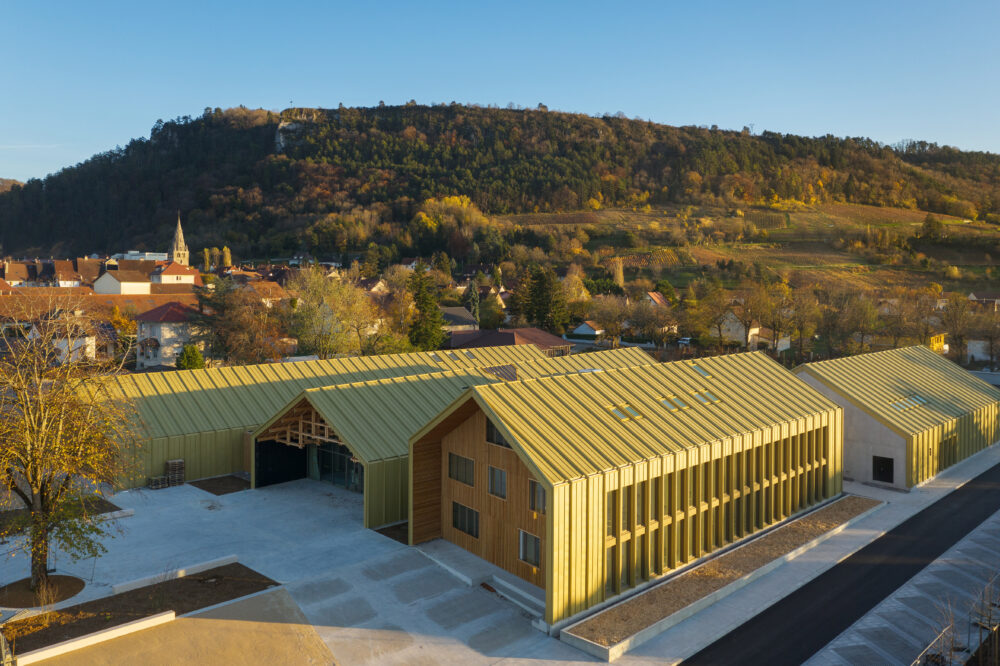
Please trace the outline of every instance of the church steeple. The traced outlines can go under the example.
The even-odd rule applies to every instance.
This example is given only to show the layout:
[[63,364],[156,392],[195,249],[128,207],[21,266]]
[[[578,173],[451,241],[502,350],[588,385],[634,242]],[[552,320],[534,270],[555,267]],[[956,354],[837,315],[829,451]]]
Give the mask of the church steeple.
[[170,260],[184,266],[189,266],[189,252],[184,240],[181,224],[180,213],[178,210],[178,218],[172,247],[169,254]]

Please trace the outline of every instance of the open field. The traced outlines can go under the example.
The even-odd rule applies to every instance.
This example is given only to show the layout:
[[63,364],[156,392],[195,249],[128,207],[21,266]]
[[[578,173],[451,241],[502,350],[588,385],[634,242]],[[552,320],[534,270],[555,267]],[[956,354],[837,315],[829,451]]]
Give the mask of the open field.
[[[944,225],[944,239],[937,241],[916,238],[927,215],[926,211],[837,203],[810,206],[798,205],[784,209],[750,208],[737,213],[732,209],[706,207],[668,206],[645,211],[616,210],[507,216],[502,220],[538,231],[581,229],[592,239],[586,245],[601,266],[612,256],[622,257],[627,279],[665,277],[676,287],[683,287],[722,262],[758,264],[788,280],[793,286],[824,285],[855,289],[884,290],[896,287],[921,288],[937,283],[947,291],[993,289],[992,265],[1000,253],[1000,230],[995,225],[935,214]],[[896,239],[909,239],[913,254],[887,262],[857,249],[858,240],[880,232]],[[620,245],[627,234],[632,247]]]

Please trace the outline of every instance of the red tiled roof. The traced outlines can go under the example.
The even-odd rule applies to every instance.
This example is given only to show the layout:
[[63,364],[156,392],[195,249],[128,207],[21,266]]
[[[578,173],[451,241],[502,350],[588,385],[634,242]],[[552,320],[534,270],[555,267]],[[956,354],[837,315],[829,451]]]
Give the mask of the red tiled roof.
[[193,294],[195,285],[191,283],[150,283],[150,290],[151,294]]
[[197,310],[179,302],[172,301],[136,316],[136,321],[153,322],[185,322],[190,320],[194,315],[199,314]]
[[664,295],[659,292],[653,291],[649,291],[647,294],[652,303],[658,306],[668,307],[669,304]]
[[197,275],[200,273],[196,269],[182,265],[176,262],[171,261],[165,265],[157,267],[153,272],[154,274],[161,275]]

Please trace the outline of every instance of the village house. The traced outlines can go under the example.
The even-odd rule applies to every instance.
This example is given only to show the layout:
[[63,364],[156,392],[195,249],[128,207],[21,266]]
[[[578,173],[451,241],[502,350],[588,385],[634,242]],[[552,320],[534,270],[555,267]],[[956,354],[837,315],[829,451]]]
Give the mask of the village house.
[[136,367],[138,371],[154,367],[173,365],[186,344],[190,343],[192,334],[192,318],[198,314],[198,310],[179,302],[172,301],[137,316],[137,352]]

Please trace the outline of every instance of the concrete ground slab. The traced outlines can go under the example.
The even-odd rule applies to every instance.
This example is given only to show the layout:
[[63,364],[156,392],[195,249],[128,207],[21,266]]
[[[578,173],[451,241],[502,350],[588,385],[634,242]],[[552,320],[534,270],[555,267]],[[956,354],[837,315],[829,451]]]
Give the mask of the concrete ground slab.
[[170,623],[66,654],[46,661],[46,666],[135,665],[154,666],[184,664],[255,664],[326,665],[332,663],[332,656],[286,590],[277,589],[198,614],[178,618]]

